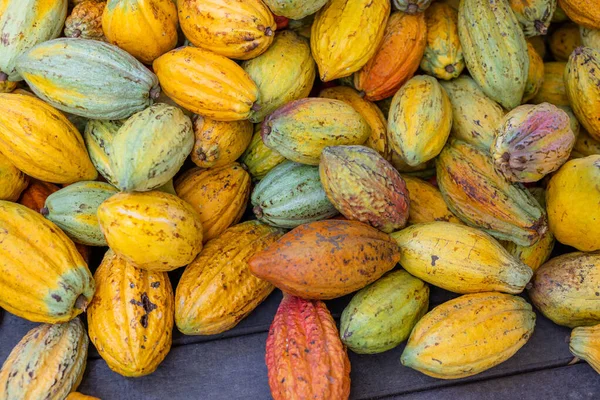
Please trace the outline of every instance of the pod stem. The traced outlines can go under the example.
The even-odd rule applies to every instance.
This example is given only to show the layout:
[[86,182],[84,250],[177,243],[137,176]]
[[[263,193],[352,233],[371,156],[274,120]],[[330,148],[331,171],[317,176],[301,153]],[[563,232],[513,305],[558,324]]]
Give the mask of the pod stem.
[[150,96],[153,100],[157,100],[159,98],[161,89],[160,90],[160,86],[155,86],[157,87],[153,87],[150,91]]
[[4,72],[0,72],[0,82],[4,82],[8,80],[8,75]]
[[257,205],[258,206],[253,207],[253,212],[256,216],[258,218],[262,218],[263,216],[263,211],[261,207]]
[[454,65],[450,64],[445,67],[445,71],[449,73],[453,73],[455,72],[455,68]]
[[74,307],[83,311],[85,311],[89,303],[88,302],[87,298],[82,294],[81,294],[76,299]]
[[547,28],[543,22],[539,20],[535,20],[537,21],[534,21],[534,26],[537,32],[541,35],[546,35],[547,33]]
[[40,211],[40,212],[45,218],[49,213],[49,209],[47,207],[43,207]]
[[414,3],[410,3],[407,7],[406,13],[409,14],[416,14],[418,11],[418,5]]

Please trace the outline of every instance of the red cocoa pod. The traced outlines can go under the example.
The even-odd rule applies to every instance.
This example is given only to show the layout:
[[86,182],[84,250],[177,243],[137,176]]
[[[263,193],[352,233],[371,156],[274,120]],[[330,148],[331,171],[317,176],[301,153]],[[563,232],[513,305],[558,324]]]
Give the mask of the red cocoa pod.
[[271,393],[275,400],[304,399],[341,400],[348,399],[350,391],[350,364],[346,349],[342,343],[334,320],[323,302],[307,300],[285,294],[272,323],[266,343],[266,362]]
[[342,296],[360,289],[371,283],[393,268],[400,259],[400,251],[395,241],[388,235],[362,222],[330,219],[301,225],[283,236],[264,250],[254,255],[249,261],[250,271],[258,277],[271,283],[285,292],[307,299],[330,299]]

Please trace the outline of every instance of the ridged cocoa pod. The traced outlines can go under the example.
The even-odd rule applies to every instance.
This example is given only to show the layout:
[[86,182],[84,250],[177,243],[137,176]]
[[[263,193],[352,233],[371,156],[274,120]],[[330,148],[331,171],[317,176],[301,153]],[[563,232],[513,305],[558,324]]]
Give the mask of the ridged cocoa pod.
[[29,400],[63,399],[72,391],[76,390],[80,383],[86,366],[88,340],[83,323],[77,318],[69,322],[60,324],[42,324],[29,331],[13,349],[0,370],[0,398],[8,400],[24,399]]
[[452,123],[451,136],[466,142],[488,153],[495,136],[495,131],[501,122],[504,112],[501,106],[486,96],[473,79],[468,76],[464,75],[450,81],[441,81],[440,83],[445,90],[451,102],[453,114]]
[[251,272],[260,278],[269,281],[285,292],[305,298],[320,299],[332,299],[355,291],[371,283],[395,266],[400,257],[398,246],[388,235],[360,222],[340,220],[325,220],[302,225],[289,232],[278,241],[250,259],[249,264]]
[[585,327],[578,327],[573,330],[570,337],[569,349],[575,356],[588,362],[595,371],[600,374],[600,324],[595,326]]
[[415,14],[424,12],[430,5],[433,0],[393,0],[394,8],[400,11],[404,12],[408,14]]
[[254,134],[250,143],[240,160],[246,167],[253,180],[261,180],[271,169],[285,161],[285,158],[275,151],[266,146],[263,141],[261,135],[261,125],[257,124],[255,127]]
[[553,258],[540,267],[536,272],[532,281],[533,285],[529,290],[529,296],[535,306],[548,318],[560,325],[571,327],[596,325],[600,323],[600,309],[597,304],[599,299],[600,275],[600,252],[587,253],[575,252]]
[[564,25],[563,25],[553,32],[548,41],[549,47],[552,54],[557,61],[567,61],[570,55],[577,47],[582,46],[582,42],[580,33],[579,26],[573,23],[569,23]]
[[591,136],[600,141],[600,119],[598,115],[600,108],[600,50],[584,47],[579,47],[570,55],[564,74],[564,80],[567,96],[574,113],[579,121]]
[[558,6],[563,10],[567,17],[579,25],[595,29],[600,29],[600,9],[597,2],[594,0],[558,0]]
[[571,129],[569,117],[564,111],[549,103],[544,103],[537,105],[523,105],[514,109],[505,116],[497,132],[491,151],[496,170],[512,182],[535,182],[557,169],[568,160],[571,151],[575,142],[575,137]]
[[484,152],[466,143],[457,140],[447,145],[440,155],[437,162],[437,181],[443,196],[451,211],[468,225],[479,228],[500,240],[509,240],[521,245],[535,244],[548,229],[546,213],[532,195],[521,184],[513,184],[496,171],[491,158]]
[[320,175],[324,190],[332,204],[348,219],[361,221],[385,232],[390,233],[405,226],[408,218],[409,204],[409,198],[405,183],[397,170],[374,150],[361,146],[333,146],[324,148],[320,163]]
[[420,75],[411,79],[395,94],[391,104],[388,119],[388,135],[392,149],[401,157],[404,162],[410,166],[416,166],[432,159],[438,155],[447,141],[452,125],[452,107],[446,92],[436,79],[427,75]]
[[540,35],[546,35],[547,31],[556,8],[556,0],[509,0],[509,4],[521,26],[526,37],[530,37]]
[[448,208],[438,188],[437,188],[430,183],[419,178],[403,175],[402,177],[405,181],[409,196],[410,201],[408,225],[427,222],[440,221],[445,221],[460,224],[462,223]]
[[537,93],[543,83],[544,75],[544,64],[541,57],[529,41],[527,44],[527,49],[529,60],[529,67],[527,80],[522,102],[522,104],[532,99]]
[[580,32],[583,46],[593,48],[600,51],[600,29],[592,29],[581,26],[580,28]]
[[251,123],[247,120],[235,121],[217,121],[197,115],[193,121],[193,127],[195,138],[195,142],[192,150],[191,157],[192,161],[198,166],[202,168],[212,168],[225,166],[236,161],[244,152],[250,143],[254,131]]
[[570,104],[567,96],[563,77],[566,66],[566,62],[546,62],[544,65],[544,78],[541,86],[538,92],[531,101],[532,103],[537,104],[547,102],[557,106],[569,106]]
[[471,75],[487,96],[501,104],[505,108],[510,110],[521,103],[527,79],[529,63],[525,38],[515,15],[506,0],[483,1],[479,0],[462,0],[459,10],[459,35],[466,64]]
[[64,33],[66,37],[88,39],[106,41],[102,27],[102,17],[106,2],[85,0],[75,6],[68,18],[66,19]]
[[339,100],[320,98],[307,98],[291,102],[269,115],[262,124],[262,137],[264,144],[289,160],[310,165],[318,165],[322,150],[327,146],[363,144],[371,134],[371,130],[368,124],[360,114],[349,104]]
[[315,13],[326,4],[329,0],[264,0],[264,2],[275,15],[280,16],[294,20],[299,20]]
[[274,400],[307,399],[324,399],[347,400],[350,393],[350,363],[344,346],[340,340],[336,324],[324,303],[320,301],[303,300],[286,294],[279,307],[270,328],[266,344],[266,360],[270,390]]

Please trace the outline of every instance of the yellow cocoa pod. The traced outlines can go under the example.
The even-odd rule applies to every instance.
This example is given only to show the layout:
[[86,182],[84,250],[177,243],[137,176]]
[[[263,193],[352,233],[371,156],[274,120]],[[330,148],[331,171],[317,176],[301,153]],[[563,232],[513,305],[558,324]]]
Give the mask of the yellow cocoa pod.
[[350,75],[364,66],[376,53],[382,40],[390,11],[390,0],[331,0],[317,13],[311,29],[311,48],[313,56],[318,66],[321,80],[325,82]]
[[260,0],[246,0],[242,2],[237,0],[177,0],[177,6],[182,30],[188,40],[196,46],[201,47],[217,54],[234,59],[245,60],[253,58],[261,54],[271,45],[276,28],[276,24],[270,9]]
[[545,58],[546,54],[546,45],[543,36],[534,36],[527,39],[527,42],[531,44],[542,60]]
[[465,66],[464,59],[458,33],[458,13],[451,5],[443,3],[434,3],[425,11],[425,15],[427,30],[427,45],[422,59],[420,65],[423,70],[428,73],[439,79],[450,80],[458,77],[462,72]]
[[100,400],[99,398],[82,394],[83,393],[76,392],[72,392],[67,396],[65,400]]
[[544,76],[542,84],[536,95],[533,98],[531,102],[535,104],[538,104],[546,102],[558,106],[569,106],[570,104],[567,96],[563,77],[566,66],[566,62],[548,62],[544,64]]
[[96,180],[97,173],[87,153],[84,142],[77,128],[60,112],[43,101],[33,96],[18,94],[0,94],[0,151],[20,170],[31,177],[44,181],[55,183],[71,183],[84,180]]
[[391,234],[398,244],[401,251],[400,263],[409,273],[431,284],[456,293],[470,293],[494,291],[516,294],[521,293],[533,275],[533,271],[526,265],[514,258],[491,236],[477,229],[463,225],[440,221],[417,224]]
[[203,241],[205,242],[218,236],[228,227],[237,223],[242,217],[249,199],[251,182],[249,174],[236,162],[225,166],[208,169],[193,168],[180,177],[175,183],[175,189],[179,197],[191,205],[197,212],[203,228]]
[[178,25],[177,7],[172,0],[108,0],[102,16],[102,29],[109,42],[116,45],[146,64],[150,64],[161,55],[171,50],[176,46],[178,37],[177,33]]
[[552,54],[557,61],[567,61],[571,53],[578,47],[582,45],[582,41],[578,24],[569,23],[562,26],[551,35],[549,39],[549,47]]
[[570,19],[579,25],[595,29],[600,29],[600,9],[596,0],[558,0],[558,5]]
[[433,185],[421,179],[403,174],[402,176],[406,184],[409,195],[410,203],[408,224],[412,225],[422,223],[437,221],[445,221],[459,224],[463,223],[448,209],[440,191]]
[[387,121],[384,115],[378,107],[373,103],[367,100],[358,93],[355,89],[345,86],[339,86],[328,88],[321,91],[319,97],[334,99],[343,101],[349,104],[357,111],[358,111],[371,128],[371,134],[364,145],[375,150],[388,161],[391,159],[391,148],[388,140],[387,129]]
[[527,80],[523,96],[522,103],[524,103],[532,99],[537,93],[543,83],[544,77],[544,64],[541,57],[530,42],[528,42],[527,47],[529,62],[529,67]]
[[29,178],[11,163],[9,159],[0,152],[0,200],[6,200],[16,202],[19,198],[21,194],[27,187],[29,183]]
[[464,295],[437,306],[420,320],[413,330],[401,357],[402,364],[433,377],[443,379],[456,379],[475,375],[491,368],[509,359],[526,343],[533,333],[535,324],[536,316],[531,307],[523,298],[501,293],[479,293]]
[[8,93],[13,92],[16,88],[18,84],[18,82],[14,82],[5,80],[6,81],[0,81],[0,93]]
[[160,82],[163,91],[176,103],[194,113],[221,121],[230,121],[247,119],[258,95],[258,89],[248,74],[238,65],[233,61],[209,51],[193,47],[183,47],[171,51],[156,59],[153,64],[153,68]]
[[202,248],[202,226],[200,217],[193,207],[176,196],[158,191],[139,193],[119,193],[109,198],[100,205],[97,212],[100,226],[110,248],[127,261],[140,268],[152,271],[169,271],[188,264],[192,261]]
[[600,250],[600,224],[596,223],[600,220],[600,188],[598,184],[600,177],[600,155],[593,155],[569,161],[565,164],[553,175],[548,184],[546,195],[549,225],[557,240],[564,244],[572,246],[581,251],[589,251]]
[[166,272],[143,270],[135,267],[109,249],[94,275],[97,285],[96,294],[87,311],[89,335],[100,355],[107,363],[110,369],[124,376],[135,377],[147,375],[153,372],[167,355],[171,347],[174,307],[174,298],[170,281]]
[[420,75],[411,79],[395,94],[391,104],[388,122],[388,131],[391,147],[409,166],[416,166],[432,159],[438,155],[447,141],[452,125],[452,107],[449,99],[445,91],[435,78],[425,75]]
[[600,374],[600,325],[585,327],[576,327],[571,333],[569,346],[571,353],[575,355],[575,356],[588,362],[595,371]]
[[273,285],[252,275],[249,270],[247,262],[251,257],[279,239],[285,231],[254,221],[247,221],[229,228],[216,238],[208,242],[202,251],[191,264],[187,266],[179,282],[176,292],[176,308],[175,319],[178,329],[186,335],[208,335],[221,333],[234,327],[260,304],[274,289]]
[[254,180],[260,180],[272,169],[276,166],[285,161],[285,158],[275,151],[266,146],[263,141],[261,135],[261,125],[257,124],[255,127],[255,132],[249,145],[245,152],[242,156],[240,160],[247,168],[248,171]]
[[582,130],[576,140],[575,144],[571,153],[571,158],[579,158],[586,157],[592,155],[600,155],[600,141],[597,140],[591,137],[586,131]]
[[600,310],[597,305],[600,282],[600,252],[587,253],[575,252],[562,255],[551,259],[540,267],[536,272],[531,287],[528,291],[529,297],[533,303],[547,318],[560,325],[571,327],[597,325],[600,321]]
[[590,47],[600,51],[600,29],[592,29],[581,26],[580,31],[582,41],[582,45],[586,47]]
[[19,204],[0,200],[0,241],[2,245],[3,256],[0,260],[0,307],[20,317],[36,322],[57,323],[69,321],[85,310],[94,293],[94,281],[87,265],[71,240],[55,225],[37,212]]
[[248,120],[236,121],[217,121],[207,118],[198,115],[194,120],[193,124],[193,128],[195,136],[195,141],[191,156],[192,161],[199,167],[204,168],[211,168],[225,166],[237,160],[244,152],[250,143],[253,133],[253,126]]
[[571,55],[564,71],[564,80],[567,96],[574,113],[579,121],[591,136],[600,141],[600,119],[598,115],[600,108],[600,50],[584,47],[578,47]]

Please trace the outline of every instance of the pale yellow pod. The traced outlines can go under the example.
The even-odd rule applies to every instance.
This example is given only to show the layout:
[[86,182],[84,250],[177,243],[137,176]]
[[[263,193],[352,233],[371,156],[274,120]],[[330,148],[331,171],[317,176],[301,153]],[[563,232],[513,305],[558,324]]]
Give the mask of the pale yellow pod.
[[447,141],[452,125],[452,107],[449,99],[445,91],[435,78],[422,74],[411,79],[394,95],[390,109],[388,120],[388,134],[392,149],[410,166],[415,166],[430,160],[438,155]]
[[29,182],[29,178],[13,165],[7,157],[0,153],[0,200],[6,200],[16,202],[19,198],[23,190],[25,190]]
[[580,32],[583,46],[593,48],[600,51],[600,29],[591,29],[580,25]]
[[428,182],[421,179],[403,174],[402,176],[406,184],[409,195],[410,202],[408,223],[411,225],[414,224],[438,221],[445,221],[459,224],[463,224],[448,208],[439,189]]
[[157,191],[137,193],[118,193],[102,203],[98,209],[98,219],[109,246],[116,253],[135,266],[152,271],[169,271],[189,264],[202,248],[202,226],[200,217],[191,205],[173,195]]
[[571,352],[577,357],[587,361],[594,370],[600,375],[600,325],[585,327],[577,327],[571,332],[569,347]]
[[399,245],[401,252],[400,264],[411,274],[431,284],[456,293],[470,293],[496,291],[517,294],[523,291],[533,274],[531,268],[512,257],[493,237],[475,228],[441,221],[413,225],[391,235]]

